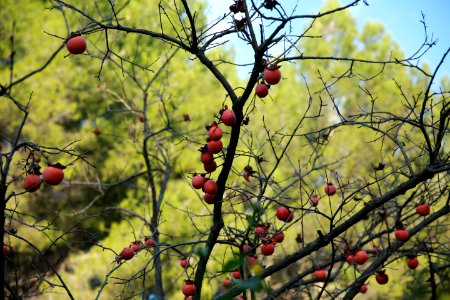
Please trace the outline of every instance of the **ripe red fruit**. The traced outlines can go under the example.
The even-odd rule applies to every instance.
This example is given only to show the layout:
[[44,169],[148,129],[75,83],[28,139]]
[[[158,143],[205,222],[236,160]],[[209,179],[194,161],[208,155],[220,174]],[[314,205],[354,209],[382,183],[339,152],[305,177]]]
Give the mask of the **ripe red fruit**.
[[212,161],[212,162],[208,164],[204,164],[204,169],[207,173],[211,173],[215,171],[217,168],[217,163],[214,161]]
[[367,291],[367,286],[368,285],[364,284],[360,287],[360,293],[366,293]]
[[72,54],[80,54],[84,52],[86,50],[87,46],[86,41],[80,36],[75,36],[67,40],[66,45],[68,51]]
[[332,183],[328,183],[324,190],[327,195],[331,196],[335,194],[337,189]]
[[272,240],[277,243],[282,243],[284,239],[284,233],[280,231],[281,232],[276,233],[273,238]]
[[240,271],[238,270],[236,270],[232,272],[232,277],[236,279],[240,279],[241,278]]
[[245,253],[251,250],[250,246],[246,245],[245,243],[242,247],[242,251]]
[[142,247],[143,246],[141,241],[134,241],[131,246],[131,247],[135,252],[139,251]]
[[247,255],[247,262],[249,266],[253,266],[256,262],[257,261],[257,257],[254,255]]
[[146,237],[145,240],[145,246],[148,247],[154,247],[155,245],[155,241],[151,238]]
[[311,196],[310,201],[311,205],[314,206],[314,207],[318,205],[319,201],[320,200],[316,197],[318,196]]
[[220,140],[222,137],[223,132],[221,128],[217,126],[212,126],[208,131],[208,135],[211,140],[216,141]]
[[232,282],[228,277],[224,279],[222,285],[223,283],[223,287],[227,289],[228,288],[232,286]]
[[214,204],[215,200],[215,194],[210,194],[206,193],[203,195],[203,199],[204,199],[206,203],[210,204]]
[[25,178],[23,182],[23,188],[28,192],[33,192],[37,191],[40,187],[41,183],[41,179],[39,175],[33,174],[28,174]]
[[64,178],[64,173],[62,169],[52,166],[48,166],[43,172],[43,178],[46,183],[50,185],[57,185],[60,183],[61,183]]
[[407,231],[404,229],[396,229],[395,232],[395,238],[400,241],[407,241],[409,239],[409,235]]
[[430,214],[430,206],[428,204],[424,203],[419,205],[416,208],[416,212],[421,216],[425,216],[429,214]]
[[352,255],[348,255],[346,258],[347,263],[349,264],[353,264],[354,256]]
[[202,151],[200,158],[201,162],[206,165],[206,164],[210,164],[214,162],[214,158],[212,154],[213,153],[211,153],[207,151],[203,152]]
[[190,265],[189,263],[189,259],[187,257],[183,257],[180,261],[180,266],[185,269],[186,268]]
[[319,269],[314,271],[314,276],[317,281],[325,281],[327,277],[327,271],[322,269]]
[[185,283],[182,288],[182,291],[185,296],[193,296],[196,292],[196,286],[195,286],[193,281],[189,280],[185,280]]
[[204,185],[206,181],[205,177],[198,175],[197,175],[193,177],[192,182],[192,186],[196,189],[201,189]]
[[217,185],[215,181],[211,179],[205,181],[203,188],[205,192],[205,193],[212,194],[216,194],[217,192]]
[[292,221],[293,217],[293,212],[288,209],[288,208],[284,206],[281,206],[277,208],[276,215],[279,220],[283,221],[288,222]]
[[267,235],[267,231],[265,227],[261,226],[257,226],[255,229],[255,233],[257,237],[261,238],[265,238]]
[[128,260],[134,257],[134,252],[133,248],[129,247],[126,248],[124,248],[119,255],[120,257],[120,259]]
[[263,98],[267,96],[269,92],[269,89],[267,85],[263,83],[256,85],[255,90],[256,95],[261,98]]
[[419,262],[416,256],[412,257],[408,257],[407,260],[407,264],[410,269],[416,269],[419,264]]
[[265,69],[263,75],[264,80],[267,84],[272,85],[276,85],[280,81],[282,76],[280,70],[276,69]]
[[232,110],[228,109],[224,110],[221,116],[221,120],[225,125],[229,126],[233,126],[236,122],[236,118],[235,114]]
[[262,245],[260,249],[261,249],[261,253],[265,256],[269,256],[273,254],[275,249],[275,245],[272,243],[268,243],[263,245]]
[[385,271],[378,271],[376,274],[375,278],[378,284],[383,285],[387,283],[388,283],[389,279],[388,275],[383,272]]
[[353,261],[357,264],[361,265],[365,263],[368,259],[368,255],[366,251],[362,250],[358,250],[360,251],[357,251],[353,258]]
[[3,244],[3,256],[6,256],[9,252],[9,247],[7,245]]
[[221,140],[217,140],[219,141],[209,141],[207,144],[207,148],[209,153],[210,152],[212,154],[216,154],[222,151],[223,147],[223,144]]

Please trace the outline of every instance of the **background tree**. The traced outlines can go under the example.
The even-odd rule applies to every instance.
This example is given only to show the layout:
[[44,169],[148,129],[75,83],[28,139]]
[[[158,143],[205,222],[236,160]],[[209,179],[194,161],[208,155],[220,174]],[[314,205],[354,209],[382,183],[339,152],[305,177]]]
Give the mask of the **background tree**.
[[[391,287],[426,271],[430,284],[424,284],[424,294],[435,296],[446,287],[448,249],[447,218],[449,208],[448,183],[448,79],[436,86],[435,70],[416,64],[424,52],[435,43],[425,34],[424,44],[414,56],[405,58],[380,24],[372,23],[359,32],[347,9],[365,1],[329,2],[318,15],[301,15],[301,9],[291,12],[275,1],[235,1],[220,19],[208,25],[202,2],[170,1],[151,3],[101,1],[93,3],[59,1],[28,3],[4,3],[5,33],[13,37],[14,44],[2,45],[2,92],[3,98],[24,99],[33,91],[33,99],[29,108],[21,109],[15,101],[3,101],[8,130],[2,132],[3,144],[14,136],[37,145],[77,145],[78,153],[89,153],[87,163],[69,165],[63,186],[19,196],[24,169],[29,168],[28,153],[15,153],[12,172],[3,167],[3,160],[11,151],[2,152],[2,189],[11,191],[5,212],[8,246],[14,251],[6,256],[6,289],[9,297],[24,297],[47,292],[63,285],[67,292],[61,298],[143,297],[180,297],[184,279],[192,279],[196,288],[195,299],[230,298],[241,294],[244,299],[311,297],[354,297],[365,282],[376,284],[373,274],[385,268],[390,283],[375,290],[369,286],[368,294],[391,292],[392,297],[399,297],[404,291]],[[253,52],[252,71],[245,80],[238,79],[232,56],[224,53],[221,43],[236,36],[246,43],[242,51]],[[198,149],[204,147],[213,121],[222,129],[223,150],[213,156],[218,170],[203,169]],[[269,96],[261,99],[254,94],[255,85],[263,84],[263,70],[281,66],[282,81],[269,87]],[[191,188],[191,179],[200,173],[217,182],[217,192],[206,204],[203,191]],[[87,40],[88,48],[84,55],[68,55],[62,48],[74,32]],[[235,125],[225,127],[218,112],[226,106],[236,115]],[[420,272],[407,273],[406,256],[419,255]],[[356,256],[359,249],[365,250],[369,258],[362,266],[345,262],[352,256]],[[405,226],[410,236],[407,242],[394,240],[395,227]],[[414,210],[422,201],[432,206],[432,214],[420,217]],[[284,222],[275,214],[280,207],[293,212],[292,221]],[[124,264],[122,250],[134,243],[134,257]],[[297,18],[311,21],[302,32],[291,24]],[[336,195],[327,195],[324,190],[328,182],[337,187]],[[19,13],[30,21],[13,29]],[[12,85],[15,74],[19,74],[21,90]],[[16,118],[18,110],[31,115],[27,118]],[[321,279],[316,270],[324,268],[326,277]],[[44,73],[32,73],[44,64]],[[48,48],[56,51],[49,61]],[[223,286],[225,277],[236,277]],[[69,155],[62,164],[73,162]],[[46,19],[45,35],[41,24]],[[316,195],[318,204],[309,200]],[[45,12],[36,17],[35,10]]]

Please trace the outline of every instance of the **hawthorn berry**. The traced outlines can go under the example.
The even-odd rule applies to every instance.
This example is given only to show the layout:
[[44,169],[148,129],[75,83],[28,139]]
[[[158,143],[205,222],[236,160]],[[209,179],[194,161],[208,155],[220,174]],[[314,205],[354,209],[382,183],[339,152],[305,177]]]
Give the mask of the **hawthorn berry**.
[[276,215],[278,219],[282,221],[289,222],[290,217],[293,216],[293,212],[288,209],[288,208],[284,206],[281,206],[277,208]]
[[45,182],[46,183],[50,185],[57,185],[63,181],[64,177],[64,173],[62,169],[54,166],[49,166],[44,170],[42,175]]
[[364,284],[362,285],[361,285],[360,289],[360,293],[364,293],[363,294],[367,292],[367,286],[368,285]]
[[356,264],[361,265],[365,263],[368,259],[368,255],[366,251],[362,250],[358,250],[360,251],[357,251],[353,258],[353,260]]
[[232,272],[232,277],[236,279],[240,279],[241,277],[240,271],[238,270],[236,270]]
[[28,192],[33,192],[37,191],[40,187],[41,185],[41,181],[42,181],[39,175],[33,174],[28,174],[24,179],[23,184],[23,188]]
[[217,192],[217,185],[215,181],[211,179],[207,179],[203,186],[203,188],[204,192],[210,194],[216,194]]
[[284,239],[284,233],[280,231],[281,232],[277,232],[274,236],[272,240],[277,243],[282,243]]
[[9,252],[9,247],[7,245],[3,244],[3,256],[6,256]]
[[155,242],[152,238],[146,237],[144,241],[145,247],[150,247],[150,248],[155,246]]
[[257,226],[255,229],[255,233],[257,237],[261,238],[265,238],[267,235],[267,231],[265,227],[263,226]]
[[249,266],[253,266],[256,262],[257,260],[257,256],[253,255],[249,254],[251,255],[247,255],[247,262]]
[[348,255],[346,258],[346,262],[349,264],[353,264],[354,258],[354,256],[352,255]]
[[223,144],[221,140],[217,140],[217,141],[212,140],[208,142],[207,145],[208,152],[209,152],[212,154],[217,154],[221,152],[223,148]]
[[311,205],[315,207],[318,205],[319,201],[318,197],[316,196],[311,196],[310,201]]
[[143,246],[141,241],[136,241],[132,242],[131,248],[136,252],[139,251],[142,247]]
[[217,141],[221,139],[222,137],[223,132],[221,128],[217,126],[212,126],[208,131],[208,135],[211,140],[213,141]]
[[204,164],[204,169],[207,173],[211,173],[215,171],[217,168],[217,163],[214,161],[212,161],[212,162],[208,164]]
[[227,289],[231,287],[232,285],[232,280],[231,282],[230,277],[229,279],[228,277],[224,279],[222,284],[225,289]]
[[395,238],[400,241],[406,241],[410,238],[409,237],[408,231],[407,231],[404,229],[396,229],[395,232]]
[[182,291],[185,296],[193,296],[196,292],[196,286],[195,286],[193,281],[189,280],[185,280],[185,283],[182,288]]
[[375,278],[378,284],[383,285],[387,283],[388,283],[389,279],[388,275],[383,271],[378,271],[376,274]]
[[281,79],[282,76],[280,70],[276,68],[272,68],[274,69],[265,69],[263,73],[263,77],[265,82],[270,85],[274,85],[278,84]]
[[269,92],[269,87],[265,84],[263,83],[259,83],[261,84],[256,85],[255,89],[255,93],[258,97],[263,98],[267,96]]
[[203,188],[204,185],[206,181],[205,177],[200,175],[197,175],[193,177],[192,181],[192,185],[195,189],[199,189]]
[[326,194],[330,196],[334,195],[335,193],[336,195],[336,189],[337,191],[336,185],[335,187],[332,183],[328,183],[326,187],[324,189]]
[[416,212],[421,216],[426,216],[430,214],[430,206],[428,204],[424,203],[419,205],[416,207]]
[[236,117],[235,113],[231,110],[229,109],[225,109],[222,113],[221,118],[221,120],[225,125],[229,126],[233,126],[236,122]]
[[408,257],[407,260],[407,264],[410,269],[416,269],[419,264],[418,258],[415,256],[411,256],[413,257]]
[[213,153],[207,152],[209,151],[205,151],[201,153],[200,159],[202,163],[206,165],[206,164],[210,164],[214,162],[214,158],[212,154]]
[[133,248],[129,247],[127,247],[123,249],[119,255],[120,257],[120,259],[128,260],[134,257],[134,252]]
[[75,36],[67,40],[66,45],[68,51],[72,54],[80,54],[84,52],[86,50],[87,46],[85,39],[80,36]]
[[215,200],[215,194],[210,194],[206,193],[203,195],[203,199],[204,199],[206,203],[210,204],[214,204]]
[[261,249],[261,254],[265,256],[269,256],[273,254],[275,249],[275,244],[271,242],[269,243],[263,244],[260,249]]
[[187,257],[183,257],[180,261],[180,266],[185,269],[185,268],[189,267],[190,263],[189,265],[189,259]]
[[314,276],[317,281],[325,281],[327,277],[327,271],[322,269],[319,269],[314,271]]

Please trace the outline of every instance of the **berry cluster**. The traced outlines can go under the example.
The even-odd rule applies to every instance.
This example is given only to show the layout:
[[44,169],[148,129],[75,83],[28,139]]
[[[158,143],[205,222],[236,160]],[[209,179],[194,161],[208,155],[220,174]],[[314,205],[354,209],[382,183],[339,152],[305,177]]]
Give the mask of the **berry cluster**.
[[281,79],[282,75],[277,65],[267,67],[263,72],[263,76],[262,74],[263,79],[260,83],[256,85],[255,89],[255,93],[258,97],[263,98],[267,96],[268,95],[270,86],[278,84]]
[[124,260],[128,260],[132,259],[135,255],[143,249],[147,248],[151,248],[155,246],[155,242],[152,238],[148,237],[145,237],[143,242],[139,240],[132,242],[132,244],[127,247],[124,248],[115,259],[115,262],[120,263]]
[[40,189],[42,181],[46,183],[46,184],[54,186],[60,184],[64,178],[64,174],[63,170],[65,167],[58,163],[59,164],[50,165],[45,169],[41,175],[39,169],[41,168],[37,165],[33,165],[31,169],[32,169],[24,179],[23,184],[23,188],[28,192],[34,192]]

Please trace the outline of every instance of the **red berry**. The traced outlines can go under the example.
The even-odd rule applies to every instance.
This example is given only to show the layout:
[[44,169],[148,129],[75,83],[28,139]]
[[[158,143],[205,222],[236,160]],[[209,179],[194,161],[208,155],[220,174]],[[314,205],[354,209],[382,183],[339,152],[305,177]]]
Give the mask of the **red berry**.
[[410,269],[416,269],[419,264],[419,262],[416,256],[412,257],[408,257],[407,260],[407,264]]
[[347,263],[349,264],[353,264],[354,256],[352,255],[348,255],[346,258]]
[[142,247],[142,242],[140,241],[136,241],[132,243],[131,247],[135,252],[139,251]]
[[48,166],[43,172],[43,178],[46,183],[50,185],[57,185],[60,183],[61,183],[64,178],[64,173],[62,169],[52,166]]
[[71,54],[80,54],[84,52],[86,50],[87,46],[86,41],[80,36],[76,36],[67,40],[66,45],[66,46],[68,50]]
[[325,281],[327,277],[327,271],[322,269],[319,269],[314,271],[314,276],[317,281]]
[[4,244],[3,247],[3,256],[6,256],[9,252],[9,247],[8,246]]
[[421,216],[425,216],[429,214],[430,214],[430,206],[428,204],[424,203],[419,205],[416,208],[416,212]]
[[220,140],[222,137],[222,135],[223,133],[221,128],[217,126],[212,126],[208,131],[208,135],[211,140],[216,141]]
[[395,232],[395,238],[400,241],[407,241],[409,239],[409,235],[407,231],[404,229],[396,229]]
[[368,255],[366,251],[362,250],[358,250],[360,251],[357,251],[353,258],[353,261],[357,264],[361,265],[365,263],[368,259]]
[[25,178],[23,182],[23,185],[24,189],[28,192],[33,192],[37,191],[40,187],[41,183],[41,179],[39,175],[33,174],[28,174]]
[[310,201],[311,205],[314,206],[314,207],[318,205],[319,201],[317,196],[311,196]]
[[180,262],[180,266],[185,269],[186,268],[190,265],[189,263],[189,259],[186,257],[185,257],[181,259]]
[[206,203],[210,204],[214,204],[215,200],[215,194],[210,194],[206,193],[203,195],[203,199],[204,199]]
[[254,255],[247,255],[247,262],[249,266],[253,266],[256,262],[257,261],[257,257]]
[[251,250],[250,246],[246,245],[245,243],[242,247],[242,251],[245,253]]
[[267,235],[267,231],[265,227],[261,226],[257,226],[255,229],[255,233],[257,237],[261,238],[265,238]]
[[212,162],[208,164],[204,164],[204,169],[207,173],[211,173],[215,171],[217,168],[217,163],[214,161],[212,161]]
[[275,245],[272,243],[269,243],[262,245],[260,249],[261,249],[261,254],[263,254],[265,256],[269,256],[273,254],[275,249]]
[[337,189],[332,183],[328,183],[324,190],[327,195],[331,196],[335,194]]
[[196,292],[196,287],[193,282],[189,280],[185,280],[185,283],[182,288],[182,291],[185,296],[193,296]]
[[209,153],[210,152],[212,154],[216,154],[222,151],[223,147],[223,144],[221,140],[217,140],[219,141],[209,141],[207,144],[207,148]]
[[221,120],[225,125],[229,126],[233,126],[236,122],[236,118],[235,114],[232,110],[228,109],[224,110],[221,116]]
[[204,185],[206,181],[205,177],[198,175],[197,175],[193,177],[192,182],[192,186],[196,189],[201,189]]
[[240,279],[241,278],[240,271],[238,270],[236,270],[232,272],[232,277],[236,279]]
[[205,151],[206,152],[202,152],[200,158],[201,162],[206,165],[206,164],[210,164],[214,162],[214,158],[212,154],[212,153]]
[[133,258],[134,254],[134,252],[133,248],[129,247],[128,248],[124,248],[119,255],[121,259],[128,260],[132,258]]
[[368,285],[364,284],[360,287],[360,293],[366,293],[367,291],[367,286]]
[[278,243],[282,243],[284,239],[284,233],[280,231],[281,232],[278,232],[274,235],[273,240],[274,242]]
[[155,241],[151,238],[146,237],[145,240],[145,245],[146,247],[150,247],[150,248],[155,246]]
[[224,282],[222,283],[224,288],[226,288],[226,289],[232,286],[232,281],[228,278],[226,278],[222,281]]
[[283,221],[288,222],[292,221],[293,217],[293,212],[288,209],[288,208],[284,206],[281,206],[277,208],[276,215],[279,220]]
[[264,80],[267,84],[272,85],[276,85],[280,81],[282,76],[280,70],[276,69],[265,69],[263,75]]
[[217,192],[217,185],[215,181],[211,179],[205,181],[203,188],[205,192],[205,193],[212,194],[216,194]]
[[269,92],[269,89],[267,85],[263,83],[259,84],[255,87],[255,92],[258,97],[263,98],[267,96]]
[[388,275],[383,272],[385,271],[379,271],[378,273],[377,271],[375,278],[378,284],[383,285],[387,283],[388,283],[389,279]]

